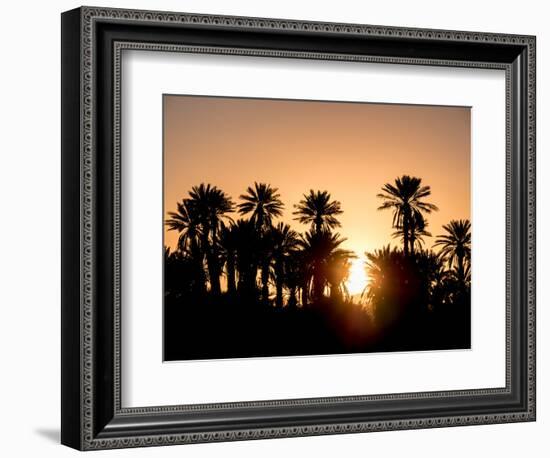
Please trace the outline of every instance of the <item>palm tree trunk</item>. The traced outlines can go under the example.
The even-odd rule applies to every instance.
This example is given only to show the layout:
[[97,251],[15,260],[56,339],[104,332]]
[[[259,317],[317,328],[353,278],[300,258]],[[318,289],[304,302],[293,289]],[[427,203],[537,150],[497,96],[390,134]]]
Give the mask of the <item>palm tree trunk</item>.
[[294,286],[290,288],[289,297],[289,299],[287,305],[288,307],[292,308],[296,307],[297,303],[297,299],[296,296],[297,290],[295,286]]
[[339,285],[335,284],[330,286],[330,297],[331,301],[336,302],[341,302],[342,296],[341,291],[339,287]]
[[200,262],[195,264],[195,274],[193,291],[201,295],[206,293],[206,281],[205,274],[202,263]]
[[268,303],[269,299],[268,281],[269,279],[269,260],[264,260],[262,263],[261,272],[261,276],[262,288],[261,293],[262,301],[266,304]]
[[278,259],[276,262],[275,269],[276,276],[275,280],[276,284],[276,300],[275,302],[277,307],[283,307],[283,271],[282,260]]
[[216,256],[212,252],[208,252],[207,259],[209,274],[210,283],[211,287],[211,291],[213,295],[220,295],[221,291],[219,272],[218,264]]
[[194,268],[195,272],[194,285],[194,289],[196,293],[202,294],[206,293],[206,277],[204,269],[204,255],[201,251],[198,242],[194,241],[191,246],[191,250],[193,261]]
[[461,253],[458,256],[458,263],[457,270],[459,282],[462,288],[465,286],[464,263],[464,257]]
[[219,295],[221,291],[220,292],[220,288],[219,275],[216,268],[216,261],[214,258],[208,237],[209,233],[210,232],[208,228],[203,228],[203,234],[201,238],[201,246],[203,253],[205,253],[210,283],[211,292],[215,295]]
[[219,263],[219,259],[217,251],[218,247],[217,240],[216,226],[214,225],[212,228],[212,244],[209,251],[211,259],[210,258],[209,265],[210,277],[212,293],[215,295],[220,295],[221,293],[220,279],[221,269]]
[[282,307],[283,305],[283,287],[282,282],[277,279],[276,282],[276,306],[278,307]]
[[403,220],[403,224],[404,246],[404,255],[407,256],[409,255],[409,233],[410,227],[409,220],[410,216],[408,211],[404,210]]
[[238,293],[242,293],[244,291],[245,287],[245,277],[244,272],[242,268],[237,261],[237,269],[236,269],[238,274],[237,285],[237,291]]
[[323,297],[324,284],[324,280],[321,271],[321,266],[317,261],[315,268],[313,280],[313,296],[316,301]]
[[308,303],[307,283],[306,283],[301,286],[301,299],[302,307],[307,307]]
[[321,231],[322,227],[322,222],[323,224],[322,218],[316,218],[315,223],[315,230],[318,235]]
[[233,253],[229,253],[227,259],[226,263],[227,273],[227,286],[229,294],[234,295],[236,291],[235,261]]
[[256,286],[256,277],[257,271],[255,268],[251,269],[248,265],[244,264],[238,265],[238,275],[237,290],[240,296],[245,297],[247,300],[255,296]]

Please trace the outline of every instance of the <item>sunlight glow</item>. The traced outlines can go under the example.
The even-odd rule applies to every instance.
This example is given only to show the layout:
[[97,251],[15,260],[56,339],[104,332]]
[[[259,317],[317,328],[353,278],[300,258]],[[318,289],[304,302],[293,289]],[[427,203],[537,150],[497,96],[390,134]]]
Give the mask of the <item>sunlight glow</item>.
[[357,258],[352,261],[346,285],[350,295],[361,294],[367,284],[368,279],[365,270],[364,260],[360,258]]

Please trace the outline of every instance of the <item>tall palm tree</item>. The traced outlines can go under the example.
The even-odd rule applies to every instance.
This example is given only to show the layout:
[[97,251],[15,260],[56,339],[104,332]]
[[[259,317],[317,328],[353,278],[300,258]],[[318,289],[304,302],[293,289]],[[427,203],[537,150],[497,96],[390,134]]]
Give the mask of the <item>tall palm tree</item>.
[[276,294],[275,305],[279,307],[283,306],[283,286],[285,282],[285,269],[286,261],[298,244],[299,238],[298,233],[290,228],[289,224],[279,223],[269,231],[272,248],[271,252],[274,264],[274,275]]
[[284,206],[277,188],[272,187],[270,184],[254,182],[254,187],[248,186],[246,193],[238,197],[243,201],[238,206],[238,210],[241,215],[251,214],[250,220],[257,232],[259,237],[259,243],[258,247],[261,251],[260,262],[261,296],[264,303],[269,302],[269,292],[268,285],[271,267],[272,243],[269,230],[272,226],[273,218],[281,216]]
[[251,213],[251,220],[259,231],[271,227],[273,218],[281,216],[284,206],[277,189],[268,184],[255,182],[253,187],[249,186],[245,194],[238,196],[243,202],[238,205],[238,210],[241,215],[245,215]]
[[298,204],[294,206],[297,210],[292,213],[297,217],[293,218],[303,224],[311,224],[311,229],[319,234],[323,230],[327,230],[332,229],[341,225],[337,218],[337,216],[343,213],[340,202],[336,200],[331,201],[331,195],[326,191],[316,191],[310,190],[309,194],[304,194],[303,198]]
[[201,246],[206,256],[208,268],[211,290],[214,295],[219,295],[221,291],[220,284],[220,278],[221,272],[218,249],[218,233],[220,226],[224,219],[231,219],[228,214],[234,210],[234,204],[229,196],[215,186],[202,183],[198,186],[194,186],[189,193],[189,204],[200,221],[201,227]]
[[458,282],[465,283],[471,256],[471,224],[468,219],[460,220],[451,220],[449,224],[442,226],[446,233],[437,237],[434,247],[440,247],[439,254],[447,261],[449,268],[456,268]]
[[[416,248],[417,249],[421,250],[424,244],[424,237],[430,237],[433,235],[425,229],[429,225],[422,214],[415,214],[411,220],[411,224],[409,230],[409,249],[411,254],[414,254]],[[398,227],[396,231],[392,235],[393,238],[397,238],[399,237],[404,244],[405,234],[403,227]]]
[[420,178],[404,175],[401,177],[396,178],[394,184],[386,183],[382,188],[382,193],[377,194],[377,197],[383,199],[383,204],[378,208],[379,210],[390,209],[394,210],[392,224],[395,229],[401,228],[403,233],[403,253],[408,256],[410,248],[411,228],[414,218],[418,218],[423,213],[430,213],[439,209],[436,205],[426,202],[423,199],[431,194],[430,186],[422,186]]

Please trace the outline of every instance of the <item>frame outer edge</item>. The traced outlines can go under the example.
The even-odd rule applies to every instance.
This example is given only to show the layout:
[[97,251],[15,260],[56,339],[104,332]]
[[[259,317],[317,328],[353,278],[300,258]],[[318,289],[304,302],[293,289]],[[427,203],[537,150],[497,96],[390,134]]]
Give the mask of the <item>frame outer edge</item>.
[[[79,11],[79,44],[81,52],[79,75],[81,87],[79,113],[82,117],[79,129],[82,155],[80,176],[82,180],[81,197],[81,208],[82,226],[78,226],[82,233],[82,243],[79,253],[82,257],[79,269],[81,280],[78,284],[82,295],[81,310],[82,314],[74,325],[79,327],[78,346],[81,358],[77,366],[79,378],[79,449],[100,449],[235,440],[393,430],[535,420],[535,354],[534,337],[535,315],[535,227],[535,194],[535,39],[531,36],[405,28],[272,19],[234,17],[88,7],[82,7]],[[380,422],[344,423],[305,427],[289,427],[190,434],[169,433],[152,436],[124,437],[108,439],[94,438],[92,421],[94,400],[93,379],[92,317],[93,281],[92,225],[94,200],[93,151],[93,129],[94,93],[93,86],[94,24],[95,19],[146,24],[163,23],[232,27],[239,29],[292,29],[302,32],[325,32],[371,36],[413,38],[423,40],[435,39],[462,42],[484,42],[505,45],[522,46],[528,50],[527,94],[528,140],[528,169],[526,174],[528,181],[528,195],[524,196],[528,209],[528,238],[526,246],[528,253],[527,295],[528,361],[526,369],[528,402],[523,411],[488,415],[460,416],[440,418],[421,418]],[[73,287],[65,284],[63,290]],[[64,239],[63,248],[69,247]]]
[[528,159],[527,182],[528,193],[527,197],[528,205],[527,213],[528,235],[527,295],[528,321],[528,365],[527,369],[528,397],[528,416],[530,421],[536,421],[536,400],[537,396],[536,377],[536,36],[531,36],[527,44],[527,57],[528,61],[527,78],[527,122],[528,126],[527,151]]
[[97,335],[94,324],[96,283],[94,272],[95,267],[94,244],[96,233],[95,215],[96,187],[97,175],[94,168],[95,158],[95,129],[94,122],[96,98],[94,71],[94,27],[89,7],[81,7],[79,10],[80,18],[79,41],[81,49],[80,62],[80,114],[81,122],[80,129],[81,151],[80,177],[81,181],[81,266],[81,329],[83,333],[80,342],[82,356],[81,367],[81,395],[80,442],[81,450],[97,449],[94,439],[94,405],[98,394],[94,389],[96,375],[94,369],[94,336]]
[[81,260],[80,256],[81,250],[81,172],[80,168],[81,150],[81,104],[80,100],[81,88],[81,54],[80,31],[81,21],[80,8],[62,13],[61,22],[61,112],[61,173],[62,177],[61,190],[61,310],[61,443],[76,449],[82,449],[81,432],[82,405],[81,366],[83,360],[81,350],[82,329],[81,314]]
[[423,40],[443,40],[478,43],[482,42],[509,45],[527,45],[536,38],[531,35],[526,35],[455,30],[448,30],[350,23],[325,22],[309,20],[239,16],[226,16],[222,15],[148,10],[137,10],[122,8],[83,6],[82,10],[86,19],[106,19],[126,22],[179,24],[199,26],[226,27],[241,29],[270,30],[281,30],[312,33],[334,33],[342,35],[363,35],[374,37],[411,38]]

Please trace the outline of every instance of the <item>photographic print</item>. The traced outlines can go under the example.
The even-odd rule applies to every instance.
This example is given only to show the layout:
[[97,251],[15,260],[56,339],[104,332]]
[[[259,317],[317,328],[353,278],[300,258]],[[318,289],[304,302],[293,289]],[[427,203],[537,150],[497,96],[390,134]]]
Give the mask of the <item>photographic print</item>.
[[63,12],[61,20],[61,242],[61,443],[77,450],[92,450],[536,421],[536,36],[463,31],[123,9],[82,7]]
[[164,361],[408,351],[469,349],[471,337],[470,107],[181,95],[163,95],[164,271]]

